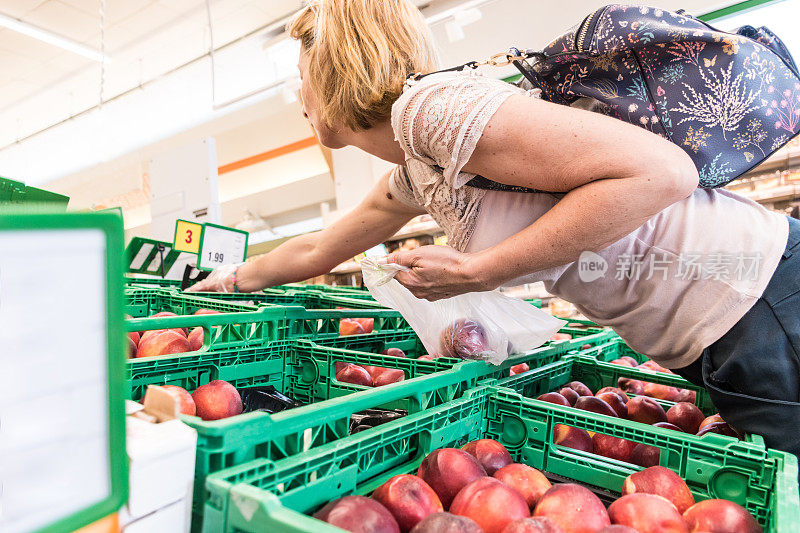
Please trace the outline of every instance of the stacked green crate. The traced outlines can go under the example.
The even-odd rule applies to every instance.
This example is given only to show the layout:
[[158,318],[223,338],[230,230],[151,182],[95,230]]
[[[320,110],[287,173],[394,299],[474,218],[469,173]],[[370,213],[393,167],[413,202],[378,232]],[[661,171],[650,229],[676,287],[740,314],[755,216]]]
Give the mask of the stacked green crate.
[[[640,467],[552,444],[554,426],[564,424],[660,447],[662,463],[685,479],[696,499],[725,498],[745,506],[770,533],[790,533],[800,528],[796,457],[764,448],[763,441],[739,442],[714,434],[699,437],[524,398],[510,390],[497,387],[480,387],[457,399],[411,414],[404,418],[280,459],[258,459],[208,476],[208,495],[204,515],[203,532],[332,532],[341,531],[308,516],[329,501],[350,494],[367,495],[395,474],[414,473],[423,458],[437,448],[458,447],[475,438],[493,438],[503,443],[515,459],[547,473],[555,481],[576,481],[606,496],[619,493],[624,479]],[[277,424],[269,429],[276,440],[296,433],[301,427]],[[343,423],[345,414],[328,411],[315,415],[329,425]]]

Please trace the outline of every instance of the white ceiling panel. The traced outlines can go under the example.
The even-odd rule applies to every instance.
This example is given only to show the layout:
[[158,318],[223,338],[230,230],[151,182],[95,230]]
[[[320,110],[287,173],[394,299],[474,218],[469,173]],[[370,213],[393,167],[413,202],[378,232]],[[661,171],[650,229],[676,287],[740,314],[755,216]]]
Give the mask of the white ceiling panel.
[[106,0],[106,19],[108,24],[113,25],[126,20],[133,15],[157,3],[155,0]]
[[100,18],[98,14],[91,15],[74,7],[55,0],[49,0],[24,16],[24,21],[43,29],[47,30],[59,35],[79,42],[88,38],[98,31],[100,27]]
[[[0,102],[9,102],[16,101],[28,96],[39,88],[39,86],[33,83],[19,79],[15,79],[7,82],[0,85]],[[0,122],[5,125],[6,123]]]
[[275,19],[269,15],[256,4],[251,3],[242,6],[226,16],[223,16],[215,20],[213,28],[215,45],[230,42],[236,38],[273,21]]
[[49,0],[0,0],[0,12],[13,17],[20,18],[24,17],[28,13],[37,7]]

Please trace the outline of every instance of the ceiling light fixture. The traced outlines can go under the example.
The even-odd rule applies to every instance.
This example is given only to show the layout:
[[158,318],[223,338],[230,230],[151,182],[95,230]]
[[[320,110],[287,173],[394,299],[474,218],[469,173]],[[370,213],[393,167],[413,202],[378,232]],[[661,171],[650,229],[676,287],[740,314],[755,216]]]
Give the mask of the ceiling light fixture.
[[37,27],[23,21],[4,14],[0,13],[0,26],[25,35],[82,56],[97,62],[101,62],[105,59],[106,64],[111,62],[109,56],[104,57],[101,53],[94,49],[72,40],[43,29]]

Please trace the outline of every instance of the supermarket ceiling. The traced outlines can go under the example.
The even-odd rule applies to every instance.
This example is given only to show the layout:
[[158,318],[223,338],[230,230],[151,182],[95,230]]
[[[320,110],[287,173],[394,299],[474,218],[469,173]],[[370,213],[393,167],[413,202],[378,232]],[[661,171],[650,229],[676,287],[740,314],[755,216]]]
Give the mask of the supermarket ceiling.
[[[297,76],[294,43],[276,37],[288,17],[303,4],[297,0],[106,0],[104,32],[101,25],[100,0],[0,0],[0,145],[0,173],[39,185],[119,157],[277,95],[273,107],[277,113],[297,99],[290,94],[297,89],[291,84],[275,89],[274,84]],[[520,43],[537,47],[608,0],[414,0],[431,24],[445,63],[463,62]],[[632,3],[655,4],[667,9],[685,8],[698,13],[720,6],[720,0],[628,0]],[[209,49],[213,45],[217,65],[211,68]],[[97,61],[102,48],[108,62]]]
[[[21,138],[97,104],[100,97],[100,62],[15,30],[3,26],[0,30],[0,71],[4,73],[0,86],[0,123],[7,125],[0,134],[0,143]],[[108,100],[207,53],[210,42],[206,4],[201,0],[106,0],[105,50],[110,62],[105,66],[103,99]],[[99,52],[101,45],[100,0],[0,0],[0,14],[76,44]],[[273,0],[257,2],[250,0],[216,0],[211,2],[214,46],[225,44],[294,12],[301,4],[300,0]]]

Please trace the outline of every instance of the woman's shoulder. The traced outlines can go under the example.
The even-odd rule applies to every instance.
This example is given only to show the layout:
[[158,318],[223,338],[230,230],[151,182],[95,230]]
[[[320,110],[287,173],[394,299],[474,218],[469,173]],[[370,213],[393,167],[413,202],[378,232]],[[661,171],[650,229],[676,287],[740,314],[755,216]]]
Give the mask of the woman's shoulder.
[[391,122],[396,139],[400,142],[405,152],[413,157],[436,159],[429,144],[432,139],[446,139],[446,144],[451,144],[459,134],[463,134],[462,123],[466,121],[471,122],[483,109],[492,108],[499,102],[511,95],[532,93],[505,81],[485,76],[473,71],[465,72],[441,72],[428,75],[418,80],[411,80],[407,82],[401,95],[392,107]]

